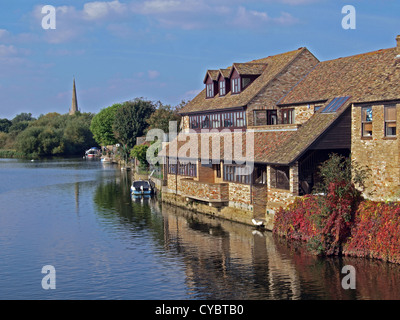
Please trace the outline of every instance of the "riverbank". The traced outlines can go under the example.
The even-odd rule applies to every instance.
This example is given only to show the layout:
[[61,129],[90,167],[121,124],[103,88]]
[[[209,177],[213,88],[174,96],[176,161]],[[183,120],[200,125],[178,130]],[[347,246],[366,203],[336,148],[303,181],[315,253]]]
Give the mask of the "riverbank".
[[17,158],[21,159],[25,158],[25,155],[21,152],[15,151],[17,150],[5,149],[0,149],[0,158]]

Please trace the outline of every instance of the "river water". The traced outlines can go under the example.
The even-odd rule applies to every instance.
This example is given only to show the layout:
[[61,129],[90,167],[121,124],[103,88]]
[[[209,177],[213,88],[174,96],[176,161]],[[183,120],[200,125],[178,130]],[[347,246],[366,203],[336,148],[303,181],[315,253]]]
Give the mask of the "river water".
[[[131,177],[129,173],[121,171],[115,166],[79,159],[32,161],[0,159],[0,299],[100,299],[165,300],[218,299],[227,300],[296,299],[400,299],[400,266],[373,260],[350,258],[337,258],[323,259],[312,256],[301,246],[287,244],[284,240],[275,238],[270,232],[259,232],[248,226],[213,218],[160,203],[155,199],[133,199],[130,194]],[[341,269],[346,265],[354,266],[356,273],[356,289],[343,290]],[[49,275],[42,272],[43,266],[54,266],[55,276],[46,282],[56,284],[56,289],[43,290],[42,280]]]

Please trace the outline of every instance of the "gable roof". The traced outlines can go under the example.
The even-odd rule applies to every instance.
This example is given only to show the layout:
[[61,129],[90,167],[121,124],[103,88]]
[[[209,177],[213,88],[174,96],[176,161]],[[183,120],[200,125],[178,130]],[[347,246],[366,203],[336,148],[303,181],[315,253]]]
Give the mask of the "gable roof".
[[230,71],[229,77],[230,77],[235,69],[237,71],[239,75],[259,75],[263,72],[267,65],[268,64],[262,63],[234,63]]
[[256,68],[259,73],[260,64],[265,65],[265,67],[260,76],[241,92],[237,94],[233,94],[230,92],[223,96],[219,96],[219,92],[213,99],[206,99],[206,89],[204,89],[179,112],[183,114],[213,110],[241,107],[245,106],[266,86],[274,79],[288,66],[304,51],[307,50],[306,48],[298,48],[300,49],[252,61],[244,64],[252,64],[258,66],[249,66],[255,70],[251,71],[254,73]]
[[208,77],[210,77],[213,81],[217,81],[219,74],[219,70],[208,70],[203,81],[203,83],[206,83]]
[[219,72],[218,79],[221,75],[225,78],[229,78],[230,74],[231,68],[226,68],[228,69],[220,69]]
[[396,59],[397,51],[395,47],[333,60],[321,62],[279,102],[279,105],[284,105],[304,103],[327,100],[339,96],[352,96],[353,103],[400,99],[400,60]]

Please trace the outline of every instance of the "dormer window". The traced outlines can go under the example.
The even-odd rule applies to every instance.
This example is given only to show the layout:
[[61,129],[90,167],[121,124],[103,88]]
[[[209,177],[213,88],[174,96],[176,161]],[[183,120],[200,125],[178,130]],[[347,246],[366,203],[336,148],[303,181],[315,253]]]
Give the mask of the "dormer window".
[[236,79],[232,79],[232,93],[240,93],[241,88],[240,83],[240,78],[234,78]]
[[206,98],[214,98],[214,97],[217,91],[218,93],[218,79],[219,71],[217,70],[208,70],[204,79],[204,81],[203,81],[206,87]]
[[225,79],[220,81],[219,82],[219,95],[222,96],[226,95],[226,83]]
[[214,84],[212,83],[210,83],[206,85],[207,93],[207,98],[213,98],[214,96]]
[[251,79],[246,77],[242,77],[241,80],[242,80],[241,87],[244,89],[245,88],[250,84],[251,80]]

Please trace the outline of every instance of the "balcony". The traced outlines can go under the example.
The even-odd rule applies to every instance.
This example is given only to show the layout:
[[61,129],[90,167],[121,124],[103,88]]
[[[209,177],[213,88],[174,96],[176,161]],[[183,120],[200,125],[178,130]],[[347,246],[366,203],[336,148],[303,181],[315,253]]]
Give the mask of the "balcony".
[[197,181],[189,178],[185,178],[180,180],[180,192],[182,196],[193,199],[207,202],[212,203],[221,203],[229,201],[229,185],[226,183],[209,183]]

